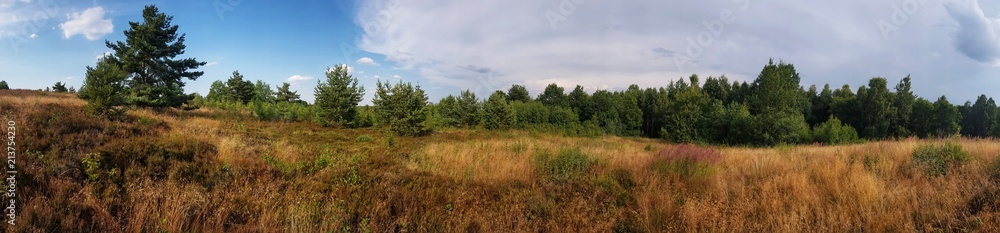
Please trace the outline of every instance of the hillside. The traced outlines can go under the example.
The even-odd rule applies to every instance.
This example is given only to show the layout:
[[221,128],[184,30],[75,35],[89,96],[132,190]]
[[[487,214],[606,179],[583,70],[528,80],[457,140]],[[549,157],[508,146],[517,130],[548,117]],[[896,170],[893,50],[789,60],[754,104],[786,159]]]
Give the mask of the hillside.
[[[128,111],[126,121],[104,121],[83,113],[85,102],[70,94],[9,90],[0,92],[0,108],[5,120],[16,122],[17,192],[16,226],[2,224],[6,232],[40,231],[49,232],[161,232],[390,232],[527,232],[531,231],[606,232],[749,231],[755,232],[846,231],[1000,231],[1000,144],[993,140],[957,139],[942,141],[912,139],[837,146],[781,146],[773,148],[719,148],[666,144],[658,140],[613,137],[571,138],[526,131],[439,130],[428,136],[412,138],[394,136],[380,128],[346,129],[326,127],[310,122],[257,121],[250,117],[206,108],[191,111],[138,109]],[[924,145],[958,144],[969,156],[951,160],[922,159],[913,152],[934,151]]]

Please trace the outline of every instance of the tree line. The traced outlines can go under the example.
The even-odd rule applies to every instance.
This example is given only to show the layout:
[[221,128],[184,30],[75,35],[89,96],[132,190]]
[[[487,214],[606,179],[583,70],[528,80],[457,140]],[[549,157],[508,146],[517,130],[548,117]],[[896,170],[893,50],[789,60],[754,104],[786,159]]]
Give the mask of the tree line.
[[505,91],[500,89],[481,99],[468,90],[432,103],[420,86],[409,83],[377,83],[372,106],[358,106],[366,91],[343,65],[327,68],[325,79],[317,82],[314,105],[303,101],[287,82],[274,88],[262,81],[251,82],[236,70],[227,81],[214,81],[207,96],[183,93],[184,79],[194,80],[203,74],[193,70],[205,64],[192,58],[174,59],[184,51],[184,34],[177,35],[177,25],[171,25],[172,17],[159,12],[154,5],[143,10],[143,22],[131,22],[124,41],[105,44],[116,52],[99,60],[95,67],[87,67],[86,79],[78,94],[88,101],[87,111],[100,116],[117,116],[127,107],[186,107],[207,106],[250,114],[262,120],[311,121],[330,127],[385,127],[396,134],[406,136],[420,136],[441,128],[479,128],[487,130],[521,129],[554,132],[569,136],[615,135],[619,136],[659,138],[677,142],[759,146],[804,143],[840,143],[910,137],[948,137],[958,135],[973,137],[1000,137],[1000,110],[992,98],[982,95],[974,102],[954,106],[944,95],[931,101],[917,96],[911,91],[911,78],[905,76],[891,90],[887,78],[876,77],[856,90],[847,85],[837,88],[811,86],[805,89],[793,64],[769,61],[752,83],[731,81],[725,76],[702,79],[697,75],[668,83],[665,87],[643,88],[633,84],[624,90],[598,90],[590,93],[577,84],[571,91],[552,83],[534,98],[524,86],[515,84]]

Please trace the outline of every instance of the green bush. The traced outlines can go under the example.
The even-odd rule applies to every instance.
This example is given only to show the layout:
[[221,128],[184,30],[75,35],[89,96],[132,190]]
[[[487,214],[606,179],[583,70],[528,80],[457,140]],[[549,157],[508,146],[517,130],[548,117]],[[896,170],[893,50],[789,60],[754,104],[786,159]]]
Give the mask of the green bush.
[[914,150],[913,155],[914,161],[919,165],[924,167],[926,173],[931,176],[936,176],[947,175],[949,169],[954,166],[959,164],[969,159],[969,154],[963,150],[961,146],[955,143],[948,142],[941,146],[930,144],[921,146]]
[[97,181],[100,177],[100,171],[102,156],[98,153],[89,153],[83,157],[81,161],[90,181],[93,182]]
[[536,158],[536,165],[540,173],[549,179],[556,182],[566,182],[576,180],[585,175],[593,163],[592,159],[578,148],[572,149],[562,149],[557,155],[552,156],[549,151],[542,151]]
[[372,137],[366,134],[365,135],[361,135],[358,137],[356,139],[357,142],[367,142],[372,141]]
[[856,142],[858,139],[858,133],[854,128],[841,122],[837,117],[830,116],[829,120],[823,123],[818,125],[813,128],[813,141],[826,144],[839,144]]

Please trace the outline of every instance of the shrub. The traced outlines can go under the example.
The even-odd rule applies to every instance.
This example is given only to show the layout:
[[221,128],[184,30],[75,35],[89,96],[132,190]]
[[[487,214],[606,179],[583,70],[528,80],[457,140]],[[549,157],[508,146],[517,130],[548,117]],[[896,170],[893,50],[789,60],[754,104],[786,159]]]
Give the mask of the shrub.
[[963,150],[959,144],[948,142],[941,146],[931,144],[923,145],[913,151],[913,158],[916,163],[924,167],[926,173],[931,176],[936,176],[947,175],[949,168],[954,166],[969,159],[969,154]]
[[688,144],[680,144],[662,149],[657,155],[653,163],[653,169],[666,176],[672,175],[682,178],[687,178],[709,176],[714,172],[712,165],[716,164],[721,158],[721,152],[717,149]]
[[566,182],[576,180],[585,174],[590,168],[593,162],[591,158],[585,154],[578,148],[572,149],[563,149],[558,154],[553,157],[549,151],[542,151],[536,158],[536,165],[540,173],[549,179],[556,182]]
[[361,135],[358,137],[356,139],[357,142],[367,142],[372,141],[372,137],[366,134],[365,135]]
[[854,128],[841,122],[838,118],[831,116],[828,121],[818,125],[813,128],[813,141],[828,144],[838,144],[854,142],[858,140],[858,134]]
[[90,181],[93,182],[97,181],[100,177],[101,156],[100,153],[89,153],[83,157],[81,161]]

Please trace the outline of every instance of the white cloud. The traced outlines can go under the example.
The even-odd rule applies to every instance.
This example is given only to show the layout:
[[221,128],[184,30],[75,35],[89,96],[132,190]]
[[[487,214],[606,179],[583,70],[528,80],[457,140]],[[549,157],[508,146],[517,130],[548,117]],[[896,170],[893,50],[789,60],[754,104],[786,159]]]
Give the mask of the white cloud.
[[75,35],[83,35],[88,40],[96,40],[103,36],[112,32],[113,30],[113,25],[110,19],[105,18],[105,10],[99,6],[97,7],[90,8],[80,13],[72,13],[68,15],[68,21],[67,21],[59,25],[62,30],[64,38],[70,38]]
[[364,71],[359,70],[355,72],[358,74],[364,74]]
[[398,75],[393,75],[392,78],[397,79],[402,79],[402,77]]
[[294,76],[288,77],[286,81],[292,84],[293,84],[314,79],[313,77],[297,75],[292,75]]
[[213,66],[219,64],[218,62],[208,62],[204,65],[207,67],[209,66]]
[[374,79],[380,79],[382,78],[378,75],[374,75],[373,78]]
[[108,51],[105,52],[96,56],[95,59],[96,60],[112,55],[112,52]]
[[948,13],[958,24],[958,29],[954,36],[954,45],[956,49],[968,57],[977,61],[989,64],[1000,64],[1000,34],[1000,19],[996,18],[990,18],[985,15],[977,0],[975,1],[951,1],[946,3],[945,7]]
[[363,65],[370,65],[379,66],[380,64],[374,61],[372,58],[368,57],[363,57],[355,61],[356,64]]
[[[549,81],[571,86],[579,84],[589,88],[623,89],[633,83],[646,87],[666,86],[668,82],[696,73],[703,77],[726,75],[730,80],[752,81],[769,58],[793,63],[803,78],[802,85],[829,83],[834,88],[849,83],[854,88],[875,76],[888,77],[892,82],[912,73],[915,92],[923,96],[956,95],[960,101],[967,92],[1000,94],[986,87],[1000,72],[967,59],[953,43],[952,32],[965,27],[955,24],[942,4],[932,1],[884,1],[850,0],[830,2],[806,2],[794,0],[755,1],[741,0],[671,1],[641,0],[624,2],[606,1],[550,1],[516,0],[497,2],[445,0],[415,1],[374,0],[360,2],[354,21],[364,31],[356,44],[361,50],[383,55],[397,67],[429,81],[428,85],[487,91],[508,88],[511,83],[526,83],[531,93],[539,93]],[[1000,8],[1000,1],[979,1],[987,15],[994,15]],[[882,20],[892,23],[898,29],[885,37],[877,24]],[[971,82],[955,83],[952,77],[963,77]],[[427,15],[449,15],[447,19],[426,18]],[[958,91],[965,87],[969,83],[970,91]],[[990,19],[993,25],[999,24],[994,17]],[[569,2],[571,7],[560,7]],[[939,57],[928,56],[938,52]]]
[[68,80],[71,80],[75,77],[69,76],[71,77],[67,77],[64,79]]
[[29,37],[29,38],[33,39],[37,37],[37,34],[32,33]]

